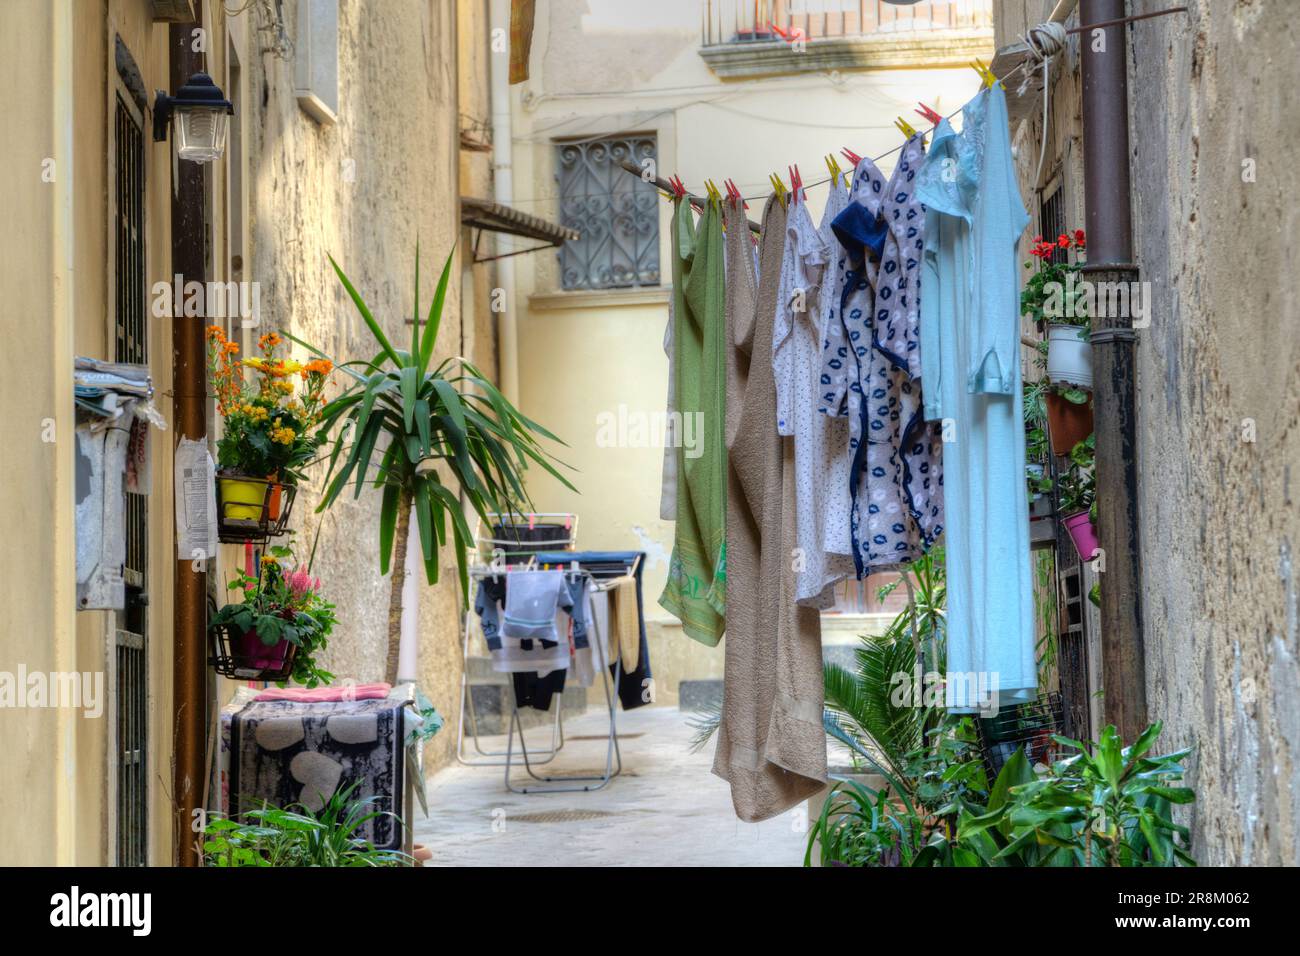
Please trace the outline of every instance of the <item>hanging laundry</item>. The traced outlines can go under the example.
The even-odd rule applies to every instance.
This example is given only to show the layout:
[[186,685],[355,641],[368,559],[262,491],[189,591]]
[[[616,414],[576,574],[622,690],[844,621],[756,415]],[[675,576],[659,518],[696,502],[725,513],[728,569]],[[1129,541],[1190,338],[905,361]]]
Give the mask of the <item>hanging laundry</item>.
[[668,390],[666,404],[666,430],[661,477],[660,520],[670,521],[675,520],[677,503],[678,468],[677,449],[683,437],[679,426],[676,422],[677,412],[675,401],[675,369],[673,339],[674,307],[670,298],[668,319],[665,328],[663,348],[668,360]]
[[[485,578],[480,582],[475,601],[475,608],[492,660],[493,670],[500,672],[521,672],[536,671],[544,673],[567,668],[570,656],[567,640],[560,642],[556,615],[573,613],[573,599],[561,572],[519,571]],[[516,597],[516,617],[527,616],[532,623],[526,629],[522,623],[506,626],[506,609],[510,607],[510,584],[545,575],[559,575],[559,586],[546,584],[551,594],[541,599],[549,604],[549,618],[543,618],[543,611],[536,608],[520,610],[522,603]],[[516,594],[527,595],[528,588],[521,586],[516,589]],[[519,636],[526,632],[531,636]]]
[[[818,520],[823,524],[823,547],[829,556],[845,556],[851,560],[853,553],[849,515],[851,504],[849,489],[849,472],[851,461],[847,416],[818,414],[813,419],[823,422],[823,462],[819,475],[821,490]],[[842,251],[833,229],[833,222],[849,203],[849,193],[845,182],[837,175],[832,182],[818,232],[835,262],[835,268],[828,266],[823,273],[823,283],[820,291],[816,349],[808,358],[812,395],[808,407],[816,409],[821,390],[822,350],[831,321],[840,322],[839,306],[846,273],[839,255]]]
[[885,180],[872,160],[863,157],[856,165],[849,193],[849,201],[832,222],[832,230],[841,247],[836,263],[840,296],[829,304],[822,346],[822,361],[819,377],[818,411],[825,415],[848,418],[850,425],[850,447],[856,449],[860,425],[857,398],[861,393],[859,369],[868,361],[870,345],[870,310],[874,303],[872,284],[876,264],[864,255],[865,248],[883,240],[884,226],[878,216]]
[[945,119],[935,131],[933,144],[918,177],[918,198],[926,207],[926,244],[922,278],[920,344],[926,418],[943,421],[950,439],[944,446],[945,548],[947,571],[947,669],[945,703],[951,710],[972,711],[988,703],[978,686],[980,679],[997,683],[1000,706],[1032,699],[1037,684],[1033,614],[1019,353],[1018,240],[1029,220],[1019,195],[1011,155],[1005,97],[1000,84],[980,92],[963,110],[963,131],[957,134]]
[[[793,443],[775,433],[776,387],[770,359],[786,235],[784,207],[770,196],[763,212],[758,289],[748,376],[742,394],[727,396],[727,403],[739,403],[739,417],[729,456],[740,494],[728,501],[728,549],[735,566],[730,577],[723,705],[713,771],[730,783],[734,807],[741,820],[756,821],[773,817],[819,791],[826,781],[826,735],[822,724],[823,690],[819,613],[796,603],[790,556],[796,543],[793,492]],[[729,219],[729,235],[742,230]]]
[[677,448],[678,486],[674,545],[667,581],[659,603],[682,621],[685,634],[712,647],[721,639],[724,625],[726,565],[725,535],[726,483],[726,458],[722,433],[725,413],[725,323],[721,215],[715,202],[706,204],[696,233],[689,202],[678,198],[673,218],[674,344],[677,411],[700,421],[698,455]]
[[864,573],[912,561],[933,545],[942,532],[942,427],[924,422],[919,344],[919,315],[921,260],[924,248],[924,208],[915,195],[915,178],[925,155],[923,139],[918,133],[907,139],[891,178],[880,211],[886,230],[874,279],[875,302],[872,317],[873,376],[864,407],[869,428],[866,458],[867,485],[858,485],[859,494],[866,492],[867,509],[858,501],[860,554]]
[[910,366],[919,336],[916,310],[923,222],[922,211],[913,194],[913,181],[923,153],[920,135],[910,137],[887,184],[872,163],[859,164],[851,203],[832,225],[847,254],[846,276],[856,280],[845,288],[842,299],[843,324],[852,346],[845,354],[854,361],[849,370],[847,394],[853,460],[850,475],[850,527],[858,576],[897,568],[921,556],[942,529],[939,464],[941,453],[940,433],[923,425],[917,357],[915,374]]
[[572,607],[563,571],[546,571],[526,570],[506,572],[506,596],[501,629],[502,638],[558,640],[555,624],[555,614],[559,606]]
[[[537,553],[536,559],[540,564],[578,561],[584,572],[603,584],[627,574],[629,568],[636,568],[632,573],[635,583],[635,616],[638,628],[639,644],[635,668],[629,669],[622,660],[605,660],[617,679],[617,693],[624,710],[630,710],[654,702],[652,672],[643,610],[642,577],[645,561],[645,552],[631,551],[565,551]],[[608,590],[591,593],[591,619],[588,623],[588,633],[605,636],[606,651],[611,630],[611,604]],[[596,650],[602,642],[589,638],[588,643],[593,650],[589,659],[596,666],[601,666],[604,651]],[[626,600],[620,610],[620,614],[627,610]]]
[[[795,573],[795,596],[799,602],[822,610],[834,605],[834,585],[855,572],[848,539],[849,461],[847,420],[816,413],[825,313],[823,291],[835,288],[837,271],[827,267],[832,251],[825,232],[815,226],[803,200],[791,206],[787,217],[786,236],[773,335],[772,360],[777,399],[776,424],[778,434],[792,438],[794,451],[794,504],[798,553],[791,558]],[[825,226],[843,208],[848,196],[840,185],[833,187],[822,219]],[[835,530],[839,553],[827,548],[828,524],[834,522],[843,528]]]

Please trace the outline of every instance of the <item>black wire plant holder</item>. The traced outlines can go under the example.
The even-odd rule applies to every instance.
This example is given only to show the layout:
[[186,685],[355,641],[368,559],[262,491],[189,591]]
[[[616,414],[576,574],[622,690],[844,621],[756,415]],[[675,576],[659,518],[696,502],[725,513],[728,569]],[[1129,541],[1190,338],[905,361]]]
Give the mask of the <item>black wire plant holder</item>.
[[1062,734],[1064,722],[1063,698],[1059,692],[1050,692],[1039,696],[1036,700],[1001,709],[997,716],[990,718],[978,718],[975,723],[986,773],[991,784],[1004,765],[1018,750],[1023,749],[1031,766],[1037,763],[1049,764],[1059,755],[1060,747],[1052,738],[1052,734]]
[[[272,682],[288,681],[292,676],[299,645],[286,639],[271,645],[265,645],[254,631],[250,637],[229,624],[209,628],[210,653],[208,661],[216,674],[233,679]],[[208,619],[215,617],[218,609],[216,600],[209,595],[208,606]],[[260,587],[263,573],[261,560],[257,564],[257,580]],[[254,650],[250,655],[244,645],[249,643]]]
[[[254,636],[256,651],[252,654],[245,653],[240,642],[246,636],[237,632],[229,624],[210,629],[210,651],[209,662],[216,674],[233,679],[272,682],[288,681],[292,676],[299,645],[286,640],[270,646],[261,644],[260,639]],[[280,652],[281,644],[284,648],[282,658]]]

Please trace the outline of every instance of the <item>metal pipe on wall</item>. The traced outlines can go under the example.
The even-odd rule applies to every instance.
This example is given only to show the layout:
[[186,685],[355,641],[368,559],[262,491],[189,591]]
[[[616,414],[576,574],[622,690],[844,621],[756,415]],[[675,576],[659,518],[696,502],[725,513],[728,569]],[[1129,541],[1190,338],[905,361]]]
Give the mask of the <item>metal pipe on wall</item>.
[[[507,207],[513,202],[513,140],[508,56],[494,52],[490,59],[490,101],[493,144],[493,165],[494,199]],[[513,258],[499,258],[496,264],[496,276],[504,308],[499,314],[498,338],[499,380],[502,393],[513,403],[519,404],[518,323],[516,309],[515,271]],[[490,20],[493,30],[504,30],[509,37],[510,21],[510,0],[490,0]],[[515,249],[514,238],[504,234],[499,234],[497,251],[507,253]]]
[[[201,862],[194,848],[199,836],[193,832],[195,810],[201,808],[204,789],[207,713],[206,690],[206,571],[197,571],[193,561],[181,560],[176,563],[174,591],[173,646],[174,833],[176,862],[182,866],[198,866]],[[173,403],[176,439],[206,440],[206,378],[204,320],[177,314],[172,319],[173,363]],[[205,165],[189,162],[176,162],[171,205],[172,273],[182,277],[181,283],[206,282],[205,230]],[[191,23],[169,26],[169,79],[171,91],[178,90],[193,73],[204,70],[203,53],[192,50]]]
[[[1114,316],[1097,307],[1091,323],[1096,447],[1096,495],[1098,515],[1103,702],[1106,723],[1114,723],[1125,739],[1132,740],[1145,728],[1147,719],[1139,534],[1136,408],[1136,342],[1129,310]],[[1132,260],[1126,36],[1127,24],[1084,30],[1081,36],[1083,137],[1085,173],[1085,216],[1089,259],[1083,273],[1096,289],[1109,288],[1102,283],[1136,283],[1139,274]],[[1097,24],[1125,17],[1125,0],[1080,0],[1080,23]],[[1097,295],[1099,305],[1110,297]]]

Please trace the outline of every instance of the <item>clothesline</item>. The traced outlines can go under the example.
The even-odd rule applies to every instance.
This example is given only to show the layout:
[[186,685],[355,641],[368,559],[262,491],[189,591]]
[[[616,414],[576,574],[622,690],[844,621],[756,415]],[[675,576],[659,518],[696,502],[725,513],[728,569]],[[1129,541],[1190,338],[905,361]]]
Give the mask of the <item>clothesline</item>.
[[[619,164],[624,171],[639,178],[644,178],[644,170],[630,161],[626,160]],[[997,78],[997,82],[1001,83],[1025,68],[1031,62],[1027,60],[1008,70],[1003,76]],[[693,206],[701,209],[708,198],[688,191],[685,196]],[[873,164],[901,150],[907,144],[904,142],[870,159]],[[657,187],[666,192],[674,192],[674,186],[663,178],[656,176],[651,179]],[[802,186],[805,191],[809,188],[829,183],[832,177],[828,176]],[[766,199],[766,193],[760,195],[742,196],[745,201]],[[963,111],[964,105],[943,118],[949,121]],[[750,220],[749,224],[750,230],[756,233],[761,231],[758,224]]]

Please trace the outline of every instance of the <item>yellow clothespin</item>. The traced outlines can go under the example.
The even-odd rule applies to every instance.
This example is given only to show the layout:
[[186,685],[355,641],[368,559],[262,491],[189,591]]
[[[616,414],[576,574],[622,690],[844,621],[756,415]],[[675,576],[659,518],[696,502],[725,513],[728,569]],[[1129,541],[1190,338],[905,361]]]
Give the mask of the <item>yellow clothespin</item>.
[[777,197],[783,208],[786,208],[786,197],[787,190],[780,178],[777,174],[771,173],[768,178],[772,184]]
[[825,155],[825,162],[831,177],[831,183],[834,184],[839,181],[841,170],[837,162],[832,154]]
[[900,116],[893,123],[905,137],[909,139],[916,134],[916,130],[905,119]]
[[983,81],[985,87],[991,89],[998,81],[996,77],[989,68],[982,60],[977,58],[969,64],[980,76]]

